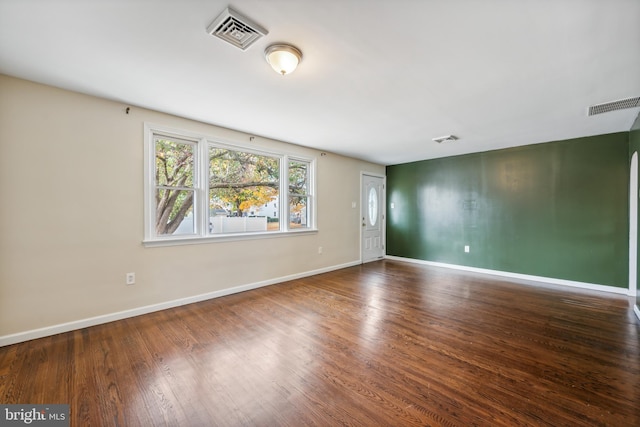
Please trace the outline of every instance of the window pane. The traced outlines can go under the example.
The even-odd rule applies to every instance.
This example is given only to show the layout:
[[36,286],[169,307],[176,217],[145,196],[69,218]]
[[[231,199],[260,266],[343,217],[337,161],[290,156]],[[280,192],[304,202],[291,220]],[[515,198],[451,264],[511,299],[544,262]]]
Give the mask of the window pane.
[[193,217],[194,195],[194,190],[179,190],[163,188],[156,191],[156,235],[173,235],[194,234],[195,230]]
[[310,166],[308,162],[302,161],[291,160],[288,165],[289,175],[288,179],[289,183],[289,195],[288,199],[289,205],[289,229],[293,229],[306,228],[310,226],[308,207],[309,195],[309,184],[310,186],[309,174]]
[[219,213],[210,217],[210,232],[214,234],[225,233],[272,231],[279,230],[279,221],[276,210],[268,206],[277,203],[279,195],[279,174],[280,160],[273,157],[227,149],[210,147],[209,156],[209,211]]
[[179,187],[193,187],[194,161],[194,156],[195,144],[182,142],[160,138],[155,138],[156,174],[156,185],[160,186]]
[[289,228],[292,229],[306,228],[310,225],[308,207],[309,183],[309,171],[310,167],[308,162],[302,161],[291,160],[288,165],[289,175],[288,179],[289,183]]
[[309,181],[308,177],[309,165],[307,162],[295,161],[289,161],[289,194],[302,195],[307,195],[309,191],[308,192]]
[[375,187],[371,187],[369,192],[368,199],[368,208],[369,226],[375,226],[377,222],[378,208],[378,196]]
[[289,211],[290,215],[289,228],[292,229],[306,228],[309,227],[308,213],[307,204],[307,197],[299,196],[289,196]]

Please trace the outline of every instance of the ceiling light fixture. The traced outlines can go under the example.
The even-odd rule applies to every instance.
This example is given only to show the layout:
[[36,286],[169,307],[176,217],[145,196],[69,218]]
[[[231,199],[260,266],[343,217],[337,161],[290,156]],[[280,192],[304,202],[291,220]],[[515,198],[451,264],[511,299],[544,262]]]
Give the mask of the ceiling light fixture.
[[275,44],[266,48],[265,53],[265,57],[267,61],[276,72],[282,75],[289,74],[295,70],[302,58],[302,54],[300,50],[293,46],[286,44]]

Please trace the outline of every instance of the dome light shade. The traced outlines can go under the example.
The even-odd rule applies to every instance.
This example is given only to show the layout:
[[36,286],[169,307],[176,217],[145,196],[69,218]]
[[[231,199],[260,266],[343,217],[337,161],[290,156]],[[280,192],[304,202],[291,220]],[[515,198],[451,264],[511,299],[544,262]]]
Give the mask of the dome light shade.
[[301,51],[293,46],[284,44],[275,44],[268,47],[265,51],[265,57],[267,61],[276,72],[282,75],[288,74],[294,71],[302,58],[302,54]]

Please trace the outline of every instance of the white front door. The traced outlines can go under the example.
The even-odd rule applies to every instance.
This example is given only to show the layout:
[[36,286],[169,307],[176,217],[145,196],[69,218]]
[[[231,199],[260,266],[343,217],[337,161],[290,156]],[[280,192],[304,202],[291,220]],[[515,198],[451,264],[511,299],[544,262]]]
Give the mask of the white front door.
[[363,263],[380,259],[384,257],[384,214],[385,210],[384,177],[364,174],[362,174],[361,213],[361,223],[362,227],[361,236],[361,258]]

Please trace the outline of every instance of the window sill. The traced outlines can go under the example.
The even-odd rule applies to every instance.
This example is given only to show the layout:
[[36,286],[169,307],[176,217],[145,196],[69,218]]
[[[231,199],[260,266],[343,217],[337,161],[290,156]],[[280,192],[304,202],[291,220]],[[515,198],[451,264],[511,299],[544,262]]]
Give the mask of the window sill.
[[229,234],[217,236],[209,236],[205,237],[197,236],[191,236],[171,237],[149,240],[143,240],[142,244],[146,247],[180,246],[187,245],[204,244],[236,241],[253,240],[277,238],[315,234],[319,231],[316,229],[306,229],[302,230],[278,231],[256,233],[247,233]]

